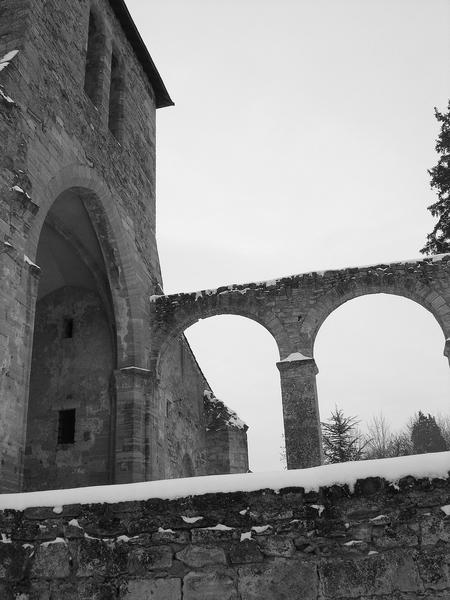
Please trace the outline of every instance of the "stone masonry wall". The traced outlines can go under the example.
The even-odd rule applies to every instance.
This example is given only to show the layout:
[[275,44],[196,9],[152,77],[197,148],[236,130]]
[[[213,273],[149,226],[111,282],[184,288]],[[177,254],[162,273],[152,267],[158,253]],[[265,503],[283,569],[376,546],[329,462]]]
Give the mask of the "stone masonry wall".
[[[17,491],[21,486],[34,313],[40,271],[33,266],[42,225],[49,210],[59,195],[70,188],[82,189],[94,197],[87,202],[105,258],[114,305],[117,337],[117,369],[132,366],[148,368],[149,340],[142,335],[150,320],[146,297],[160,287],[161,279],[155,236],[155,111],[154,92],[108,0],[72,2],[68,0],[0,0],[0,57],[15,48],[20,52],[0,74],[0,276],[0,389],[2,393],[0,412],[0,488],[5,491]],[[91,3],[101,17],[105,47],[99,104],[95,106],[84,91],[85,64],[89,17]],[[123,98],[123,137],[119,143],[108,127],[109,78],[113,45],[122,62],[126,88]],[[143,442],[136,450],[124,434],[117,442],[117,474],[121,481],[143,479]],[[129,422],[134,415],[122,401],[118,398],[119,422]]]
[[359,480],[352,495],[346,486],[335,486],[308,493],[300,488],[287,488],[278,493],[268,490],[250,493],[212,494],[169,501],[156,499],[118,504],[28,509],[24,512],[6,511],[0,513],[0,597],[4,600],[237,600],[419,600],[448,600],[450,594],[450,480],[417,480],[407,476],[394,485],[378,478]]
[[[27,440],[25,452],[24,491],[77,487],[112,483],[111,462],[111,416],[113,412],[110,398],[111,376],[114,358],[110,331],[106,313],[99,297],[91,291],[82,288],[64,287],[46,296],[37,303],[35,331],[36,336],[33,353],[28,414]],[[74,441],[69,443],[62,443],[58,438],[58,422],[60,411],[75,409]],[[76,326],[68,339],[62,330],[64,321],[67,316],[74,317]]]
[[[157,401],[154,405],[158,407],[157,447],[155,451],[158,458],[156,468],[152,475],[151,479],[163,479],[206,474],[205,467],[205,442],[206,428],[203,410],[203,392],[209,386],[200,369],[185,338],[181,337],[173,341],[162,370],[157,391]],[[186,472],[187,464],[192,464],[193,472]]]
[[[154,470],[148,474],[148,479],[164,479],[203,475],[233,473],[244,473],[248,470],[247,427],[239,418],[210,392],[206,393],[210,386],[199,366],[185,337],[181,336],[172,341],[161,367],[154,406],[158,412],[150,416],[149,443],[153,443],[153,454],[158,458],[154,463]],[[152,428],[151,424],[155,420],[160,425]]]

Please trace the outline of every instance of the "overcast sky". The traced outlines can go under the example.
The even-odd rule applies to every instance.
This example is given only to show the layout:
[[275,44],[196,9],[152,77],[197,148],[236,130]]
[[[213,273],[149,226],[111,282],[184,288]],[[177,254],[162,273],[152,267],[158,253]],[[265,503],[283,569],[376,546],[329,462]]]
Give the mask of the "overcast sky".
[[[438,129],[432,107],[446,108],[450,90],[450,0],[128,0],[128,6],[176,105],[158,112],[157,169],[158,239],[166,293],[210,288],[225,284],[268,279],[301,272],[416,258],[434,222],[425,208],[434,201],[427,171],[437,160],[434,147]],[[326,419],[335,404],[366,421],[381,409],[396,429],[415,411],[450,412],[449,362],[442,356],[444,336],[428,311],[408,300],[383,295],[355,299],[331,314],[319,333],[314,354],[320,371],[318,379],[321,416]],[[279,451],[282,440],[281,405],[276,346],[269,333],[256,323],[239,317],[214,317],[189,328],[187,336],[217,396],[236,409],[248,424],[251,468],[255,470],[280,469]]]

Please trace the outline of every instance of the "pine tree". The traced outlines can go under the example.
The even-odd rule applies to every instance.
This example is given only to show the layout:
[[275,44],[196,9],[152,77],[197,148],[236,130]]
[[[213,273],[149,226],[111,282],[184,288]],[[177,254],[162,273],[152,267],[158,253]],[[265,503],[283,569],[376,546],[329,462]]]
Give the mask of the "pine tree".
[[450,100],[446,113],[442,113],[435,109],[436,118],[441,124],[441,130],[436,143],[436,150],[440,155],[437,165],[428,171],[431,177],[431,187],[437,191],[438,196],[438,200],[428,208],[433,217],[437,217],[438,221],[435,226],[431,234],[427,235],[427,243],[421,251],[426,254],[446,253],[450,251]]
[[323,446],[325,457],[327,463],[340,463],[350,461],[361,460],[364,448],[366,444],[363,437],[358,431],[357,427],[360,422],[354,417],[346,417],[341,409],[335,408],[327,422],[321,422],[322,428]]
[[435,418],[429,414],[426,417],[420,410],[413,423],[411,433],[411,440],[413,445],[414,453],[419,454],[445,451],[447,449],[447,445],[439,427],[436,422]]

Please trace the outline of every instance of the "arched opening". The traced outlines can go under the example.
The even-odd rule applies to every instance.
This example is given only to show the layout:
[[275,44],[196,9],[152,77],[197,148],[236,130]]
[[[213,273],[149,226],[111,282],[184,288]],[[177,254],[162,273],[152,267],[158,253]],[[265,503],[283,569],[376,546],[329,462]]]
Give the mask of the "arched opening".
[[47,215],[40,234],[36,260],[41,269],[36,307],[27,424],[24,475],[24,490],[51,489],[105,484],[113,482],[113,458],[114,399],[111,386],[111,378],[116,362],[114,311],[103,254],[88,211],[89,198],[77,189],[69,189],[57,198]]
[[186,330],[185,334],[208,382],[217,397],[235,412],[247,426],[249,465],[251,471],[279,470],[285,467],[282,408],[279,374],[276,365],[280,357],[276,342],[270,333],[258,323],[248,318],[232,315],[220,315],[200,321]]
[[109,112],[108,125],[111,132],[118,141],[122,141],[123,125],[123,96],[125,87],[123,80],[123,74],[119,59],[116,52],[113,50],[111,58],[111,74],[110,83],[109,106]]
[[319,330],[314,347],[314,355],[319,371],[317,379],[320,413],[322,421],[326,420],[336,405],[348,416],[356,416],[361,422],[360,427],[364,432],[374,416],[383,415],[390,429],[394,433],[404,428],[410,418],[419,411],[436,415],[450,413],[448,360],[443,356],[444,340],[442,329],[432,314],[418,303],[403,297],[380,293],[358,297],[342,305],[327,318]]
[[89,19],[86,54],[85,73],[84,89],[86,93],[95,105],[99,106],[101,102],[101,78],[102,62],[104,59],[105,46],[103,33],[99,17],[91,10],[90,12]]

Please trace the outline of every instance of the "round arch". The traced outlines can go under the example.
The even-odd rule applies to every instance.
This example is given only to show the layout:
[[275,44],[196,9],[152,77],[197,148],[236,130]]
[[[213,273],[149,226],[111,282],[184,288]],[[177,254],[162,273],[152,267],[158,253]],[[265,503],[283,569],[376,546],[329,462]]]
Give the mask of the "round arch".
[[273,336],[254,319],[229,313],[212,316],[194,324],[185,331],[186,338],[200,364],[207,381],[207,387],[211,386],[214,395],[232,412],[236,411],[239,418],[247,425],[248,453],[251,469],[259,471],[281,469],[280,448],[283,444],[283,412],[279,374],[276,364],[279,357],[279,350]]
[[280,357],[287,353],[289,348],[289,341],[286,330],[277,316],[273,313],[265,314],[264,318],[258,314],[249,309],[244,307],[216,306],[201,306],[199,303],[192,312],[186,311],[181,311],[171,323],[170,327],[163,328],[156,335],[153,358],[156,365],[156,372],[158,377],[160,371],[162,362],[168,349],[175,339],[179,338],[188,329],[200,321],[216,316],[237,316],[246,318],[259,324],[271,335],[277,345],[278,351]]
[[304,345],[304,350],[314,357],[314,346],[317,335],[321,327],[331,313],[350,300],[370,295],[379,294],[392,295],[405,298],[417,303],[432,314],[441,328],[445,340],[450,334],[450,308],[444,298],[429,285],[422,283],[407,287],[384,284],[369,285],[362,288],[350,281],[334,287],[326,294],[319,298],[313,308],[307,313],[300,329],[300,336]]
[[380,293],[362,295],[342,305],[330,314],[321,327],[315,340],[314,354],[320,374],[317,380],[320,411],[323,417],[330,413],[336,404],[348,414],[357,415],[362,422],[368,423],[375,414],[383,411],[393,429],[403,426],[413,413],[425,409],[435,414],[447,411],[449,375],[447,362],[442,355],[441,336],[443,331],[434,316],[421,305],[404,296]]

